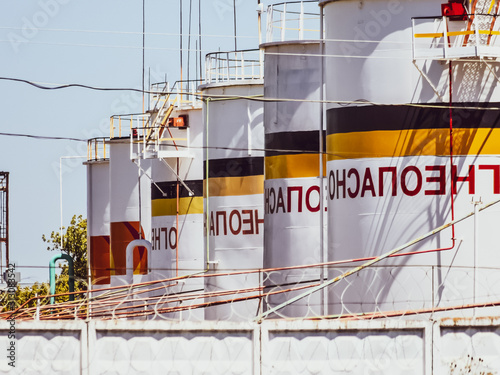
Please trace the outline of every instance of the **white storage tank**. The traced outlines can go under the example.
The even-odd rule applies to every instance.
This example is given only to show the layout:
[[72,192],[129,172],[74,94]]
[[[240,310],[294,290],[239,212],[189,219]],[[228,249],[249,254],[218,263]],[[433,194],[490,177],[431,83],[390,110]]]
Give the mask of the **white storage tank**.
[[[321,93],[322,87],[321,64],[321,44],[317,41],[297,41],[267,43],[262,46],[265,53],[265,76],[264,91],[265,97],[279,100],[265,102],[264,109],[265,144],[266,149],[264,206],[265,210],[264,233],[264,269],[277,269],[269,273],[265,282],[267,291],[272,293],[266,300],[267,307],[272,308],[303,292],[307,285],[319,283],[324,275],[321,267],[290,269],[285,268],[318,264],[324,260],[323,249],[327,248],[323,231],[326,224],[326,200],[321,204],[320,196],[326,199],[322,181],[326,171],[322,170],[320,153],[324,135],[321,117]],[[322,314],[323,299],[321,291],[278,311],[279,316],[296,317],[318,316]],[[279,293],[279,291],[297,289],[291,292]]]
[[91,274],[92,290],[95,290],[109,287],[110,282],[110,199],[109,188],[110,184],[109,151],[107,144],[107,140],[103,138],[96,138],[88,141],[88,155],[86,164],[87,170],[87,232],[88,254]]
[[[181,151],[188,152],[189,156],[153,160],[152,171],[153,182],[151,183],[152,215],[151,241],[152,245],[152,264],[151,281],[200,274],[205,270],[203,199],[203,128],[201,101],[198,105],[174,109],[171,119],[182,119],[182,125],[169,129],[171,133],[163,134],[165,139],[176,138]],[[203,278],[187,278],[179,281],[167,281],[168,289],[156,293],[156,295],[169,294],[170,298],[177,294],[182,303],[175,302],[168,307],[204,304],[204,299],[192,296],[201,295],[204,288]],[[197,308],[173,314],[164,314],[166,318],[188,320],[204,320],[203,309]],[[188,148],[181,147],[180,143],[185,138],[189,138]]]
[[[258,270],[262,268],[264,221],[263,201],[264,179],[264,152],[263,104],[259,101],[248,100],[248,98],[263,96],[263,87],[260,72],[258,51],[249,60],[249,53],[231,52],[226,57],[225,53],[209,55],[207,59],[208,67],[211,61],[219,61],[211,67],[219,66],[226,61],[233,61],[237,66],[243,59],[248,63],[257,64],[255,74],[235,79],[243,70],[217,69],[208,72],[206,85],[201,86],[204,98],[211,97],[204,105],[205,137],[205,169],[204,174],[205,213],[208,218],[206,245],[211,275],[254,270],[257,272],[226,276],[215,276],[206,278],[205,292],[213,295],[206,302],[215,302],[215,306],[207,307],[205,311],[205,320],[248,320],[256,316],[259,306],[259,299],[243,300],[247,297],[259,295],[258,287],[260,283]],[[233,96],[241,98],[223,100],[224,96]],[[231,72],[228,76],[223,76],[224,72]]]
[[[470,17],[461,15],[462,3],[442,6],[443,0],[405,1],[366,0],[320,1],[324,10],[326,34],[325,55],[327,103],[328,247],[330,261],[373,257],[383,254],[444,224],[467,214],[500,197],[500,150],[497,145],[499,117],[496,110],[500,97],[497,79],[491,68],[496,52],[498,24],[495,17],[475,15],[498,11],[489,1],[468,2]],[[497,253],[500,234],[496,227],[500,216],[500,206],[493,206],[478,215],[478,232],[474,231],[473,219],[460,223],[406,249],[402,253],[420,252],[424,253],[391,258],[355,274],[329,289],[330,313],[364,313],[379,311],[431,309],[435,307],[460,306],[498,299],[498,278],[494,274],[500,263]],[[330,269],[330,279],[360,262],[353,262]],[[471,315],[473,310],[457,310],[456,315]],[[442,11],[451,16],[442,18]]]
[[141,170],[131,159],[130,137],[118,137],[110,140],[110,237],[111,249],[110,253],[111,281],[112,286],[148,281],[148,256],[146,247],[136,247],[133,252],[133,280],[127,278],[126,265],[127,258],[126,249],[129,243],[140,238],[151,241],[151,192],[150,181],[146,174],[151,174],[150,160],[141,160]]

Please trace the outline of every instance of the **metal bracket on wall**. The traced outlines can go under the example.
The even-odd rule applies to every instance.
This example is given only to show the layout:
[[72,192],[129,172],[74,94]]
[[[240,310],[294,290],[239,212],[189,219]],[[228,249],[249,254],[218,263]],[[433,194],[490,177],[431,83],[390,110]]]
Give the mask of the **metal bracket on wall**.
[[153,177],[149,176],[147,172],[142,168],[138,162],[134,160],[134,164],[138,165],[137,166],[141,171],[155,186],[162,194],[163,197],[166,197],[167,195],[158,185],[152,178]]
[[414,61],[413,59],[413,64],[419,72],[421,76],[425,79],[430,86],[434,92],[444,104],[445,101],[444,98],[440,95],[437,89],[434,85],[430,79],[418,66],[415,59]]
[[195,194],[185,183],[184,181],[175,171],[163,158],[161,158],[162,162],[175,174],[181,184],[185,187],[189,194],[189,196],[194,196]]

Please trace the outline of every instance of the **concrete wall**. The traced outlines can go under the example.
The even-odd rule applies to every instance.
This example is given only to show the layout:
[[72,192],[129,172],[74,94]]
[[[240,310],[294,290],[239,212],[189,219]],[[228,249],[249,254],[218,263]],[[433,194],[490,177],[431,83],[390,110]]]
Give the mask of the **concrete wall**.
[[382,320],[350,322],[330,321],[267,321],[259,323],[118,321],[16,322],[15,369],[9,366],[7,356],[9,323],[0,323],[0,347],[3,353],[0,357],[0,373],[17,374],[276,374],[464,374],[497,374],[500,367],[500,319],[487,319],[469,320],[450,319],[438,321]]

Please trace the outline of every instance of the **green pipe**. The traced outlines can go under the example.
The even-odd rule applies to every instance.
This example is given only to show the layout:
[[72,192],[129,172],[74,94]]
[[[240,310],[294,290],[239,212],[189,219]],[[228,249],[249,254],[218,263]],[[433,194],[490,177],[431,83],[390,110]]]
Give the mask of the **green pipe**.
[[[70,293],[74,292],[74,268],[73,261],[72,257],[67,254],[60,254],[56,255],[50,260],[49,265],[50,290],[50,295],[54,295],[56,290],[56,286],[55,265],[56,261],[63,259],[68,262],[68,274],[69,276],[68,281],[69,291]],[[55,297],[50,297],[50,304],[55,304]],[[70,301],[74,301],[74,295],[70,294],[69,299]]]

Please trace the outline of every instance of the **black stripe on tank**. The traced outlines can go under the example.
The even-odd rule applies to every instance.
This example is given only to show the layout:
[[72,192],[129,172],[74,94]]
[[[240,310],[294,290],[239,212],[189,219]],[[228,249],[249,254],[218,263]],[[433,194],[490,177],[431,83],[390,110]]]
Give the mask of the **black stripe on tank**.
[[[319,130],[313,130],[311,131],[282,132],[266,134],[265,139],[266,157],[272,156],[296,154],[311,153],[320,153],[319,136]],[[326,151],[325,142],[325,133],[323,133],[323,147]]]
[[[177,181],[159,182],[151,185],[152,193],[152,200],[159,199],[169,199],[177,197]],[[203,180],[189,180],[183,182],[194,192],[194,196],[203,197]],[[190,197],[189,192],[179,181],[179,198]],[[163,195],[162,191],[167,195]],[[159,187],[161,191],[157,188]]]
[[[422,107],[379,105],[375,106],[369,105],[352,107],[334,108],[327,110],[327,133],[331,134],[374,131],[383,131],[417,129],[436,129],[449,128],[450,124],[449,117],[449,107],[445,104],[439,103],[429,107]],[[500,103],[454,103],[452,111],[453,128],[494,128],[500,125],[500,110],[492,110],[487,108],[498,108]]]
[[[209,160],[209,178],[228,177],[239,177],[263,175],[264,173],[264,157],[246,157],[242,158],[213,159]],[[206,161],[204,164],[204,178],[206,178]]]

